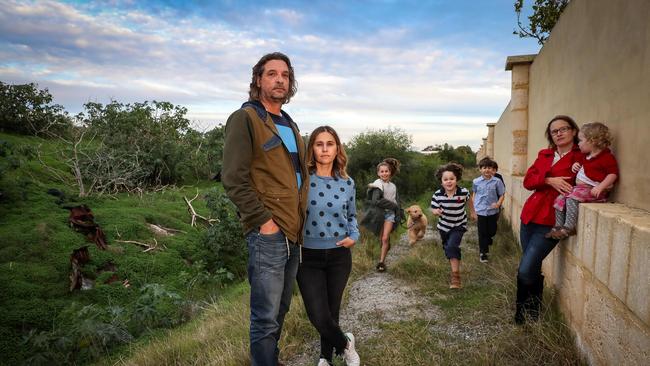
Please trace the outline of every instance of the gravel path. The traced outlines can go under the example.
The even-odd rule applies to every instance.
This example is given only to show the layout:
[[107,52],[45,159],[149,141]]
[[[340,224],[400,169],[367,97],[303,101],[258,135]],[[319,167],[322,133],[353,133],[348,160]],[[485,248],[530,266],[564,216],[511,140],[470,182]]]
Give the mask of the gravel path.
[[[380,334],[380,324],[418,319],[423,319],[434,324],[443,316],[438,308],[411,286],[391,275],[390,266],[407,254],[410,249],[406,232],[396,244],[392,246],[386,261],[388,268],[387,272],[379,273],[374,271],[349,284],[349,295],[347,304],[342,311],[340,319],[341,326],[344,331],[353,333],[358,342],[370,339]],[[316,365],[319,352],[317,339],[307,347],[307,351],[286,362],[287,365],[295,366]],[[430,226],[423,242],[432,242],[437,234]]]

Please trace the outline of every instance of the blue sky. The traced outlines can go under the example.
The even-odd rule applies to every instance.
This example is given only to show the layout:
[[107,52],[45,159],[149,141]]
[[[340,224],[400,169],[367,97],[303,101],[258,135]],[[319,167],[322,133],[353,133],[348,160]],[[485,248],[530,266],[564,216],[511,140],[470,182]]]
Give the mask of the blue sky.
[[285,108],[305,133],[322,124],[329,124],[339,131],[344,141],[368,129],[398,127],[413,135],[415,148],[443,142],[477,148],[487,132],[486,123],[496,121],[510,98],[510,73],[503,70],[508,55],[538,53],[539,47],[534,40],[519,38],[512,34],[516,20],[512,0],[436,1],[194,1],[22,1],[0,0],[0,81],[12,83],[34,82],[49,89],[56,101],[73,113],[80,112],[87,101],[106,103],[113,99],[125,103],[149,100],[164,100],[187,107],[197,129],[204,130],[223,122],[246,99],[251,68],[263,54],[275,51],[285,52],[292,60],[298,82],[298,93]]

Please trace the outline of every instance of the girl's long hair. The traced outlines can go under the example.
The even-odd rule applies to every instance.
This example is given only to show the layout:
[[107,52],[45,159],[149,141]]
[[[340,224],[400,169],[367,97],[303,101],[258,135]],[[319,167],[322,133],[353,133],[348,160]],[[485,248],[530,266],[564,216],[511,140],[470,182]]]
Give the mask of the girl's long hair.
[[308,171],[311,175],[316,169],[316,162],[313,149],[316,137],[321,133],[326,132],[333,136],[337,147],[337,154],[334,160],[332,170],[332,175],[347,179],[348,175],[346,170],[348,158],[343,145],[341,144],[340,139],[337,133],[332,127],[326,125],[324,126],[320,126],[313,130],[310,136],[307,148],[307,165]]
[[392,177],[399,173],[401,163],[396,159],[394,158],[385,158],[383,161],[378,164],[376,168],[377,172],[381,166],[387,166],[390,172]]

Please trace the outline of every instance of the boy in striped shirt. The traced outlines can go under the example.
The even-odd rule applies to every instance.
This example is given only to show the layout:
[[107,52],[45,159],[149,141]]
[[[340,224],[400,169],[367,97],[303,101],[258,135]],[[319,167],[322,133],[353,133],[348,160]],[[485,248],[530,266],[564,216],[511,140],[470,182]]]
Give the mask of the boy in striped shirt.
[[[460,268],[461,254],[460,244],[467,225],[467,216],[465,208],[470,196],[469,191],[465,188],[459,187],[458,184],[462,177],[463,167],[455,163],[450,163],[440,167],[436,173],[436,178],[441,181],[442,187],[433,194],[431,202],[431,210],[434,215],[439,216],[437,226],[441,239],[445,255],[449,259],[451,268],[450,285],[450,289],[457,289],[461,288]],[[473,207],[469,204],[470,211],[473,215]]]

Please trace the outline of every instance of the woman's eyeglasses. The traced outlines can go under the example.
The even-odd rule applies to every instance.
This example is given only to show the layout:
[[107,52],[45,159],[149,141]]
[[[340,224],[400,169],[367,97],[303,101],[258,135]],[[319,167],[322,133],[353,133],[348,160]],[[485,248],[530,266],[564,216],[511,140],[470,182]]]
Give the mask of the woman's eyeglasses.
[[561,133],[564,133],[570,130],[572,130],[572,127],[568,126],[565,126],[563,127],[549,131],[552,136],[555,136]]

